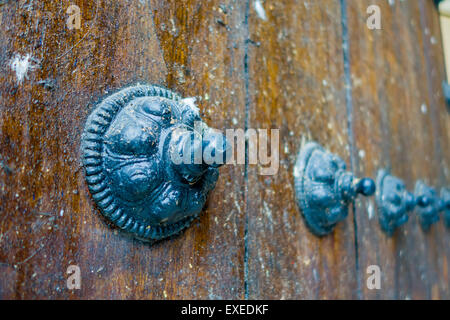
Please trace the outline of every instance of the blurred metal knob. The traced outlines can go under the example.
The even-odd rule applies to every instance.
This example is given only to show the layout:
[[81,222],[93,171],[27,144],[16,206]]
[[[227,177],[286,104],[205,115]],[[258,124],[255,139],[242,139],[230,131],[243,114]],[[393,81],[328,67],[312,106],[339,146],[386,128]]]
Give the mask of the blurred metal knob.
[[381,169],[377,175],[377,184],[376,201],[379,214],[379,221],[381,229],[390,236],[393,234],[396,229],[407,222],[409,218],[408,213],[414,209],[416,205],[416,200],[413,194],[407,191],[404,182],[400,179],[391,175],[387,170]]
[[424,183],[424,182],[420,180],[416,182],[415,189],[415,194],[417,206],[417,211],[419,218],[421,226],[424,231],[428,231],[433,224],[439,221],[439,199],[435,190]]
[[307,225],[311,232],[318,236],[323,236],[329,234],[334,228],[338,222],[344,220],[348,214],[348,206],[356,197],[359,194],[370,196],[375,193],[375,182],[369,178],[358,179],[350,172],[346,171],[346,166],[344,161],[339,157],[327,151],[321,146],[314,142],[310,142],[302,146],[297,159],[294,169],[295,188],[298,205]]
[[443,212],[444,220],[445,224],[447,228],[450,228],[450,189],[448,188],[443,188],[441,189],[440,198],[440,211]]

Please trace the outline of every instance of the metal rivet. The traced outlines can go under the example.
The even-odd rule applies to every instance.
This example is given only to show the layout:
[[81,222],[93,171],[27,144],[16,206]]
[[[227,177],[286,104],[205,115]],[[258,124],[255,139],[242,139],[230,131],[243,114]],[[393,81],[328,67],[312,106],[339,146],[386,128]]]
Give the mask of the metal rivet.
[[442,188],[440,194],[440,206],[439,210],[443,213],[444,217],[444,221],[447,228],[450,228],[450,189],[448,188]]
[[345,162],[339,157],[327,151],[321,146],[314,142],[310,142],[301,147],[294,169],[295,190],[298,204],[307,226],[315,235],[322,236],[329,234],[335,227],[338,222],[344,220],[348,214],[348,206],[355,198],[359,194],[370,196],[375,193],[375,183],[371,178],[357,179],[351,172],[347,172]]
[[447,103],[447,106],[450,106],[450,85],[446,82],[444,80],[443,85],[443,91],[445,99]]
[[435,190],[424,183],[424,182],[420,180],[416,182],[415,189],[414,193],[416,198],[417,207],[416,209],[418,213],[421,226],[424,231],[428,231],[433,224],[439,221],[439,200],[437,194]]
[[397,228],[406,223],[409,218],[408,213],[414,209],[416,205],[416,200],[413,194],[407,191],[404,182],[400,179],[391,175],[387,170],[381,169],[377,175],[377,184],[376,201],[379,214],[379,222],[382,230],[387,234],[391,236]]

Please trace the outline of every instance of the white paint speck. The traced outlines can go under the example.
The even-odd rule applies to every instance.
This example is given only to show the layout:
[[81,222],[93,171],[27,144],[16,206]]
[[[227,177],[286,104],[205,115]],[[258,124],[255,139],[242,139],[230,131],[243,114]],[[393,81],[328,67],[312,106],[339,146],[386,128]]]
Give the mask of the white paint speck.
[[358,154],[360,159],[364,159],[366,154],[365,155],[365,151],[362,149],[360,150],[359,150]]
[[254,7],[257,14],[259,18],[265,21],[267,21],[267,17],[264,8],[261,3],[260,0],[255,0],[254,3]]
[[28,71],[31,71],[37,68],[37,65],[34,64],[35,60],[30,54],[26,54],[25,56],[22,56],[18,54],[17,53],[11,61],[10,64],[11,69],[15,72],[17,80],[17,84],[21,84],[24,79],[28,79],[27,74]]
[[389,0],[388,2],[390,6],[394,6],[395,4],[395,0]]
[[64,213],[64,211],[62,208],[60,211],[60,216],[62,217]]
[[427,114],[427,105],[426,104],[422,104],[421,107],[421,111],[423,114]]

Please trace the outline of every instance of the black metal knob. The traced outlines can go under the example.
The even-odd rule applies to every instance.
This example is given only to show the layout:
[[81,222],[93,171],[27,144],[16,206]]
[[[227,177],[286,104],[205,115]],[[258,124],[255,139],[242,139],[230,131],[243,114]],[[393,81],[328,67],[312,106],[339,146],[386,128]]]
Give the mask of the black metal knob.
[[450,85],[445,81],[444,80],[442,84],[443,86],[443,91],[445,99],[447,103],[448,108],[450,105]]
[[381,169],[377,175],[377,189],[376,200],[379,217],[379,223],[382,230],[389,236],[393,235],[394,231],[408,221],[409,217],[408,213],[414,209],[416,205],[416,200],[413,194],[407,191],[404,182],[400,179],[392,175],[387,170]]
[[[82,138],[81,146],[88,187],[102,214],[115,225],[140,239],[151,241],[162,239],[175,234],[185,228],[199,215],[206,200],[207,194],[214,186],[218,177],[218,167],[224,163],[230,148],[224,136],[212,130],[201,120],[198,110],[190,100],[184,100],[172,91],[151,85],[139,85],[133,87],[129,87],[109,96],[97,105],[87,120]],[[205,157],[202,148],[210,150]]]
[[329,234],[334,228],[338,222],[344,220],[348,214],[348,206],[356,197],[359,193],[365,196],[370,196],[374,194],[376,188],[375,183],[371,178],[356,179],[352,172],[347,172],[345,162],[339,157],[327,151],[321,146],[314,142],[309,142],[302,146],[297,159],[294,169],[294,178],[297,201],[307,226],[315,235],[322,236]]
[[450,228],[450,189],[448,188],[443,188],[441,189],[440,198],[440,203],[439,208],[440,212],[443,212],[444,220],[444,222],[447,228]]
[[415,195],[417,207],[416,209],[419,217],[419,221],[423,230],[428,231],[433,224],[439,221],[439,210],[440,212],[439,203],[439,199],[435,190],[424,183],[424,182],[420,180],[416,182],[415,189]]

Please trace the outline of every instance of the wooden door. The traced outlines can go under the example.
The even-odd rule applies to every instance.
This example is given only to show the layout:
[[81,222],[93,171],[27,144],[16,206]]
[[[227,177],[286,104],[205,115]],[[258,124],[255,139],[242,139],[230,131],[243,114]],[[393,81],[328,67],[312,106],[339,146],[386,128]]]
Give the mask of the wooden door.
[[[379,168],[388,167],[412,189],[416,180],[421,178],[437,188],[448,185],[450,173],[450,120],[440,85],[445,78],[439,19],[433,1],[329,0],[290,1],[254,0],[132,0],[128,1],[86,0],[54,1],[0,1],[0,102],[0,298],[7,299],[418,299],[450,299],[448,264],[450,233],[441,222],[424,234],[415,217],[391,239],[380,231],[374,199],[358,199],[347,220],[328,237],[317,238],[307,230],[294,200],[292,168],[302,141],[315,140],[342,157],[356,174],[374,177]],[[197,97],[202,116],[209,125],[219,129],[280,129],[279,172],[271,176],[259,175],[257,165],[223,166],[219,179],[199,220],[178,236],[151,246],[129,238],[102,219],[87,190],[80,158],[80,138],[87,116],[101,97],[136,82],[162,85],[187,97]],[[366,284],[368,265],[379,265],[382,272],[381,290],[368,290]],[[375,4],[380,7],[382,30],[369,30],[366,25],[368,6]],[[76,264],[81,270],[81,290],[70,290],[66,288],[67,268]],[[77,11],[69,6],[79,7],[80,28],[69,28],[68,19]]]

